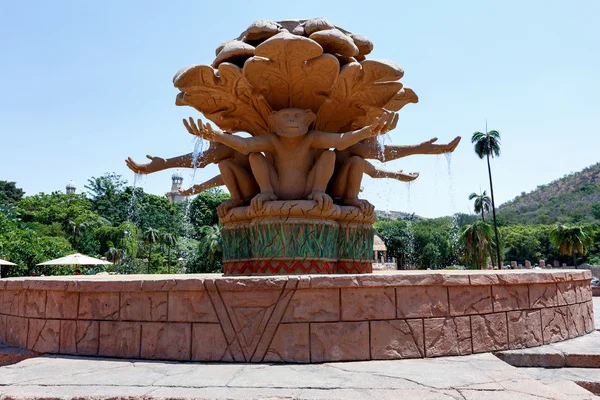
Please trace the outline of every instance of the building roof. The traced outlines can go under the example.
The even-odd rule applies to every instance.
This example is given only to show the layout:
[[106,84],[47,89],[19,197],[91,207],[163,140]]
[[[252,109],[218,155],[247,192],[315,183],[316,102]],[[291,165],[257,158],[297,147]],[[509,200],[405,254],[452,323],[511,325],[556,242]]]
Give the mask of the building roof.
[[384,242],[379,236],[375,235],[374,237],[374,241],[373,250],[376,251],[387,251],[387,248]]
[[177,179],[181,179],[182,181],[183,177],[182,174],[181,174],[178,169],[172,176],[172,177],[173,180]]

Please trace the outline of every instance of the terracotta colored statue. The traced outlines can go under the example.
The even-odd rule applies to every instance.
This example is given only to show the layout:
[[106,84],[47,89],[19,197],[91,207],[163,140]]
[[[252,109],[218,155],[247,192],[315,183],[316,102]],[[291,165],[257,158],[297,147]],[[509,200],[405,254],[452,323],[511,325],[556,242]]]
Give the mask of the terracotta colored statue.
[[[411,182],[420,174],[385,170],[367,160],[390,161],[415,154],[440,154],[454,151],[460,140],[460,136],[446,144],[437,144],[435,138],[416,145],[379,145],[376,136],[394,130],[398,121],[397,113],[407,104],[419,101],[416,94],[399,82],[405,72],[392,61],[366,59],[374,45],[369,39],[337,27],[322,17],[306,20],[276,21],[260,20],[253,23],[238,37],[219,46],[212,65],[195,65],[184,68],[175,75],[173,82],[180,91],[176,99],[176,105],[193,107],[212,123],[184,119],[184,124],[189,133],[211,141],[211,146],[194,161],[192,153],[168,159],[148,156],[150,163],[140,164],[130,158],[125,162],[135,173],[150,173],[174,167],[204,167],[210,164],[218,164],[221,174],[180,193],[188,195],[225,184],[232,197],[218,208],[224,243],[224,265],[226,273],[337,272],[369,272],[371,266],[374,208],[368,201],[359,198],[363,175]],[[251,137],[238,136],[237,132],[247,132]]]
[[[280,199],[291,200],[306,198],[317,202],[318,207],[327,209],[332,206],[332,198],[325,193],[335,166],[335,153],[329,149],[343,150],[364,139],[386,133],[395,127],[398,119],[395,113],[384,113],[371,125],[355,131],[338,134],[327,133],[309,129],[317,116],[310,110],[290,108],[271,113],[270,122],[275,128],[275,132],[255,137],[244,138],[226,134],[208,124],[203,124],[199,119],[197,127],[192,118],[184,123],[189,132],[208,140],[218,142],[234,149],[243,154],[248,154],[253,174],[260,187],[260,193],[251,201],[251,207],[256,210],[262,208],[264,202]],[[342,188],[340,195],[344,204],[357,206],[361,205],[357,198],[361,178],[364,170],[360,168],[341,172],[336,186]],[[236,168],[229,185],[221,169],[223,180],[233,197],[226,207],[233,208],[243,203],[243,199],[238,196],[240,185],[249,180],[246,171],[242,168]],[[343,189],[350,181],[359,181],[354,197],[346,197]],[[273,157],[273,165],[267,158],[260,152],[270,153]],[[220,162],[219,167],[225,162],[231,163],[227,160]]]

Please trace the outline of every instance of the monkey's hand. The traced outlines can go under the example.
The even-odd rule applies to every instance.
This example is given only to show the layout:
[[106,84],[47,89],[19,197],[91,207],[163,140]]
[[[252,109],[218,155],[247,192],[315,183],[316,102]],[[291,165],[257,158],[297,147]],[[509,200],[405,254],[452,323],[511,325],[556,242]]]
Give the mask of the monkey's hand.
[[194,186],[187,189],[181,189],[183,188],[178,189],[179,194],[180,194],[187,197],[197,193],[195,190],[195,186]]
[[447,144],[438,144],[434,143],[439,139],[434,138],[420,144],[419,146],[422,147],[426,151],[422,154],[441,154],[450,153],[454,151],[458,145],[462,138],[459,136]]
[[260,193],[253,198],[251,199],[250,206],[251,210],[255,212],[262,210],[265,205],[264,203],[277,200],[277,196],[273,193],[267,192],[263,192],[265,193]]
[[206,140],[210,141],[214,141],[215,135],[224,133],[218,128],[214,128],[208,123],[204,124],[199,118],[197,121],[197,125],[191,117],[187,120],[183,118],[183,123],[189,133],[195,136],[199,136]]
[[309,200],[313,200],[316,201],[318,208],[324,210],[328,210],[332,207],[333,203],[332,198],[324,192],[320,191],[313,191],[308,197]]
[[398,120],[398,114],[391,112],[385,111],[380,117],[375,120],[373,124],[369,128],[372,136],[382,135],[392,130],[396,127]]
[[152,162],[148,163],[138,163],[134,161],[131,157],[125,160],[127,167],[137,174],[147,174],[159,171],[166,169],[166,161],[164,158],[148,155],[146,157]]

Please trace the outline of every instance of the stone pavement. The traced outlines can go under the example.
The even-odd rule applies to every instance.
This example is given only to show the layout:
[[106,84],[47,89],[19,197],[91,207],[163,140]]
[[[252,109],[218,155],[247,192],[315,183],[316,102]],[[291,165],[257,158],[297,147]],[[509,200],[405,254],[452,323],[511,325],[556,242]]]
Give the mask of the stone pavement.
[[39,356],[39,354],[31,351],[13,347],[7,346],[1,343],[0,344],[0,367],[2,366],[14,364],[26,359],[34,357]]
[[170,398],[219,399],[340,399],[348,400],[393,399],[443,400],[518,399],[593,399],[594,395],[573,382],[565,379],[538,379],[518,368],[508,365],[490,353],[469,356],[429,359],[335,363],[315,365],[219,364],[205,364],[162,362],[134,362],[125,360],[46,356],[26,360],[14,365],[0,368],[0,399],[116,398],[121,399],[143,398],[147,399]]
[[534,367],[557,368],[567,367],[582,368],[600,368],[600,332],[597,331],[588,335],[570,340],[543,346],[517,350],[503,351],[496,354],[499,358],[512,365],[518,367]]

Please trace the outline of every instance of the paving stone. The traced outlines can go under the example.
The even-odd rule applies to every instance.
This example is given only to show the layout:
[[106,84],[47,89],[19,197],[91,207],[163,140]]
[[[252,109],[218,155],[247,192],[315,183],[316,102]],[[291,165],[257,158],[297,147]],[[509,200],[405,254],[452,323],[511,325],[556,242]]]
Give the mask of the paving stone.
[[0,343],[0,367],[15,364],[29,358],[35,357],[39,356],[39,353],[19,348],[7,346]]
[[154,399],[275,399],[326,400],[389,400],[393,399],[430,400],[551,399],[592,400],[594,395],[568,379],[536,377],[503,362],[489,353],[469,356],[427,359],[313,364],[208,364],[100,359],[73,357],[45,356],[27,360],[15,365],[0,368],[0,397],[4,400],[47,399],[131,399],[135,398]]
[[584,336],[569,340],[533,348],[524,349],[501,352],[497,354],[501,359],[514,366],[523,367],[541,367],[556,368],[565,367],[596,368],[600,368],[600,332],[595,332]]

